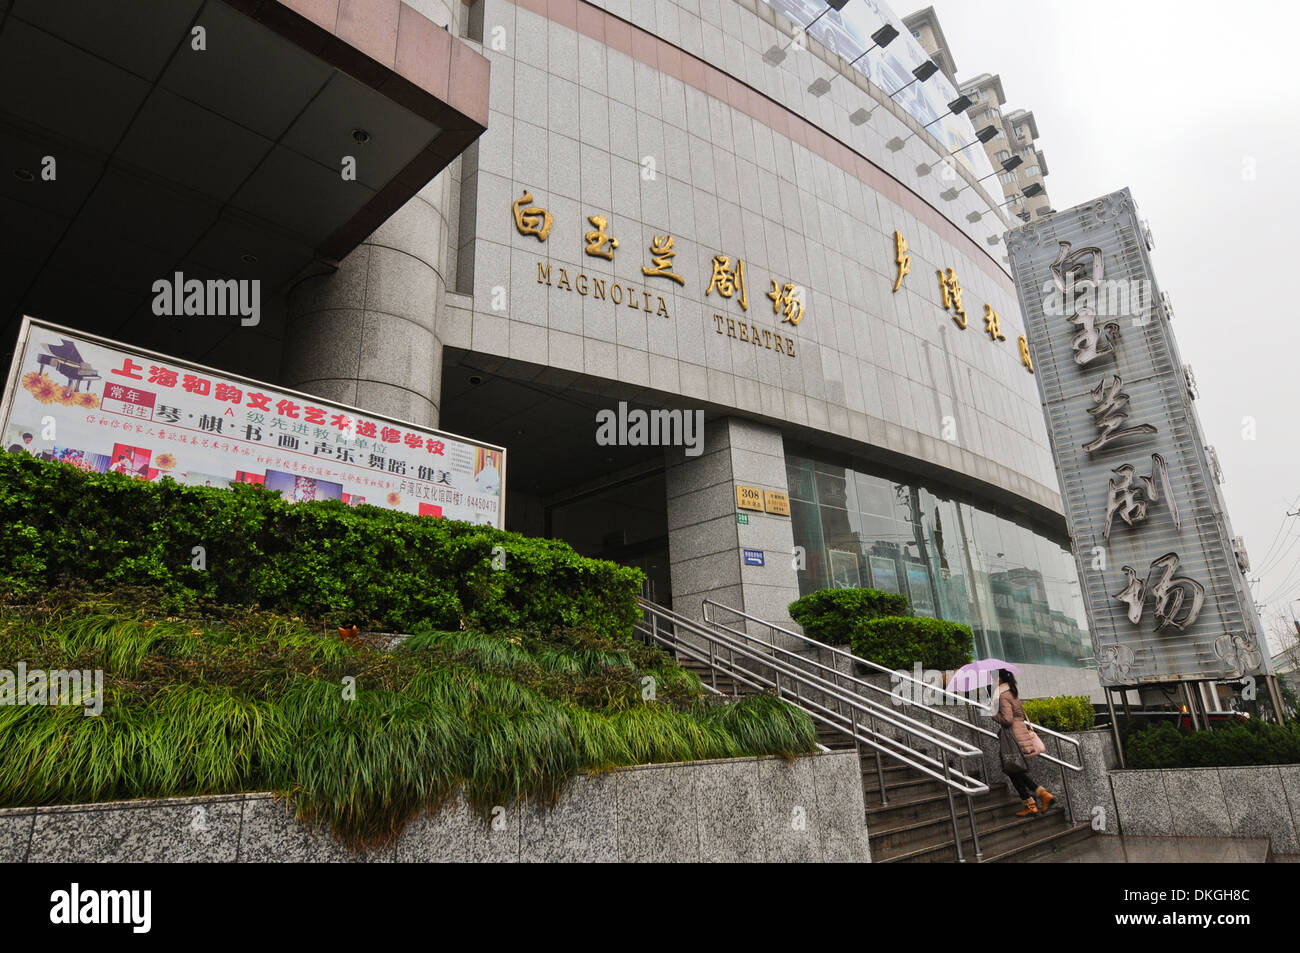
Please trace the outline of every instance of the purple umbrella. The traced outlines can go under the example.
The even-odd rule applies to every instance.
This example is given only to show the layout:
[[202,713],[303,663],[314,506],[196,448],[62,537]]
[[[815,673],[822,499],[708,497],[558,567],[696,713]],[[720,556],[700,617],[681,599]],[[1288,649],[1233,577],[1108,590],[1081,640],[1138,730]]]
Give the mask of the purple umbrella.
[[963,666],[955,672],[947,687],[948,691],[969,692],[989,684],[996,684],[996,674],[999,669],[1006,669],[1014,674],[1019,675],[1019,668],[1006,661],[994,658],[975,661]]

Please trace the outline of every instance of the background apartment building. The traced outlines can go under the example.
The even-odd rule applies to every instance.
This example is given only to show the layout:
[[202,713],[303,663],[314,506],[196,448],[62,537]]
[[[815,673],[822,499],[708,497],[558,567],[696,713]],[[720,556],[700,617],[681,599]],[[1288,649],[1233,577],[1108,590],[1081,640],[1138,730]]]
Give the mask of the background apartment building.
[[[983,73],[969,80],[959,81],[956,77],[957,67],[949,44],[933,7],[928,7],[902,18],[904,25],[954,85],[973,102],[967,113],[976,130],[992,125],[998,130],[998,136],[983,144],[990,162],[996,169],[1014,156],[1019,156],[1022,162],[1012,170],[999,172],[998,177],[1004,197],[1009,201],[1007,212],[1025,221],[1048,214],[1052,209],[1045,182],[1048,169],[1043,152],[1037,147],[1038,129],[1032,111],[1018,109],[1003,113],[1006,100],[999,75]],[[1025,190],[1033,185],[1041,186],[1041,191],[1031,189],[1035,194],[1026,197]]]

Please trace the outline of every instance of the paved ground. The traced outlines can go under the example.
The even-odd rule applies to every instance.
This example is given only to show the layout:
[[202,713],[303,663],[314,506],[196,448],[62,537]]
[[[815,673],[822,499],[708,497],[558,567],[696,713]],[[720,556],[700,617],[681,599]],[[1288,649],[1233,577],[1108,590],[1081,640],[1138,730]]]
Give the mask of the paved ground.
[[[1268,857],[1268,840],[1261,839],[1106,836],[1093,836],[1086,841],[1031,861],[1037,863],[1264,863]],[[1281,861],[1300,860],[1300,858],[1273,858]]]

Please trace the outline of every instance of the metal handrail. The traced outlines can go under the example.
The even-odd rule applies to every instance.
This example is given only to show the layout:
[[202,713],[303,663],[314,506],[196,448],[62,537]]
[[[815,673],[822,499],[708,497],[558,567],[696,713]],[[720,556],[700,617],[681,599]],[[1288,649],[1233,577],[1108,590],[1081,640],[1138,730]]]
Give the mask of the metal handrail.
[[[886,707],[866,698],[855,699],[838,694],[835,690],[839,686],[831,686],[829,693],[839,700],[862,707],[866,706],[896,726],[905,730],[916,731],[931,736],[933,740],[951,741],[965,749],[949,748],[952,753],[964,756],[975,756],[983,753],[980,749],[939,731],[932,726],[905,715],[892,712]],[[665,608],[652,604],[657,613],[680,622],[684,627],[706,637],[715,638],[730,648],[738,647],[744,650],[743,643],[737,646],[732,644],[733,640],[721,638],[693,621],[680,616]],[[802,664],[810,661],[804,658],[765,641],[745,634],[745,638],[757,643],[763,648],[793,656]],[[765,654],[744,653],[773,667],[773,659]],[[782,672],[794,675],[808,675],[796,668],[792,669],[788,666],[782,666]],[[823,683],[819,687],[826,692],[825,680],[813,676],[812,680]],[[715,625],[715,627],[736,634],[734,630]]]
[[[895,706],[902,704],[917,706],[928,712],[945,720],[956,723],[992,738],[996,739],[997,733],[954,715],[878,686],[797,652],[776,646],[777,651],[798,658],[801,663],[810,665],[831,673],[838,679],[844,679],[863,689],[888,696]],[[709,624],[738,636],[750,639],[756,638],[749,634],[712,619],[708,619],[706,614],[706,620]],[[720,604],[712,603],[720,608],[735,612]],[[931,686],[925,686],[927,690],[936,690]],[[764,645],[772,644],[757,639]],[[889,672],[893,677],[900,673]],[[909,676],[905,676],[910,681],[916,682]],[[782,631],[779,626],[771,627]],[[916,685],[924,685],[917,681]]]
[[[654,603],[638,600],[644,612],[650,616],[650,625],[639,621],[636,627],[658,643],[709,665],[734,680],[760,690],[773,690],[781,697],[790,697],[814,719],[852,737],[854,741],[904,763],[945,785],[948,789],[966,795],[987,793],[987,784],[900,741],[859,724],[857,715],[864,715],[872,726],[877,719],[956,757],[959,766],[964,757],[982,756],[981,749],[909,717],[900,715],[868,699],[846,695],[825,680],[788,665],[774,655],[763,653]],[[736,654],[772,669],[773,677],[735,665]],[[804,694],[812,691],[847,706],[851,714],[833,710]],[[677,637],[678,628],[707,641],[708,652]],[[712,649],[719,644],[731,656],[725,663]],[[659,620],[670,624],[673,635],[660,634]]]
[[[963,695],[923,683],[904,672],[893,670],[807,636],[708,598],[702,601],[702,614],[706,622],[732,632],[738,631],[710,618],[709,609],[713,607],[765,626],[771,630],[877,671],[922,687],[925,691],[934,692],[974,708],[991,717],[989,710],[983,705]],[[1037,732],[1049,735],[1058,740],[1058,754],[1061,741],[1074,747],[1079,764],[1071,764],[1043,752],[1037,756],[1076,773],[1083,772],[1081,745],[1077,740],[1025,719],[1025,723]],[[996,738],[998,733],[910,699],[905,699],[908,703],[917,705],[937,716],[958,722],[976,732]],[[862,685],[870,685],[850,675],[843,676]],[[885,691],[877,686],[869,686],[876,691]],[[894,698],[902,697],[888,693]]]

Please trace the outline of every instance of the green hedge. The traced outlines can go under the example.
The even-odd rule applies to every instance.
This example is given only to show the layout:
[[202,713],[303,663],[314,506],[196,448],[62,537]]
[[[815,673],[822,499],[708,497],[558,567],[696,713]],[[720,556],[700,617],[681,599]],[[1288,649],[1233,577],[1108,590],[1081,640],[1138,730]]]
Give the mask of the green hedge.
[[943,620],[920,617],[885,617],[863,621],[852,631],[850,644],[855,655],[891,669],[911,671],[917,661],[924,669],[954,670],[971,661],[973,657],[973,635],[970,627]]
[[1074,732],[1087,730],[1093,727],[1095,711],[1089,696],[1055,696],[1041,699],[1028,699],[1023,702],[1024,711],[1029,720],[1043,727],[1060,732]]
[[1300,723],[1292,722],[1282,726],[1253,718],[1241,724],[1214,728],[1196,732],[1183,732],[1172,724],[1164,723],[1133,731],[1125,742],[1126,763],[1132,768],[1210,767],[1252,765],[1300,764]]
[[942,620],[912,616],[905,596],[866,588],[832,588],[815,591],[789,604],[788,612],[810,638],[832,645],[848,644],[856,655],[889,668],[911,670],[918,660],[923,668],[954,669],[972,660],[973,635],[969,627]]
[[[200,603],[254,605],[269,610],[316,617],[355,616],[365,625],[390,630],[408,630],[418,622],[454,629],[472,626],[485,629],[587,626],[614,638],[628,638],[638,613],[635,601],[643,576],[638,570],[580,556],[564,542],[531,538],[481,526],[332,501],[289,504],[279,494],[246,484],[227,489],[182,486],[167,478],[153,483],[115,474],[91,474],[24,455],[0,454],[0,588],[24,595],[45,591],[62,581],[81,580],[93,586],[145,585],[163,588],[182,606]],[[205,547],[206,569],[192,568],[195,546]],[[493,548],[504,547],[505,568],[493,569]]]
[[884,617],[910,616],[910,610],[905,596],[867,588],[829,588],[814,592],[800,598],[787,607],[791,617],[800,624],[808,636],[831,645],[851,644],[852,634],[863,621]]

